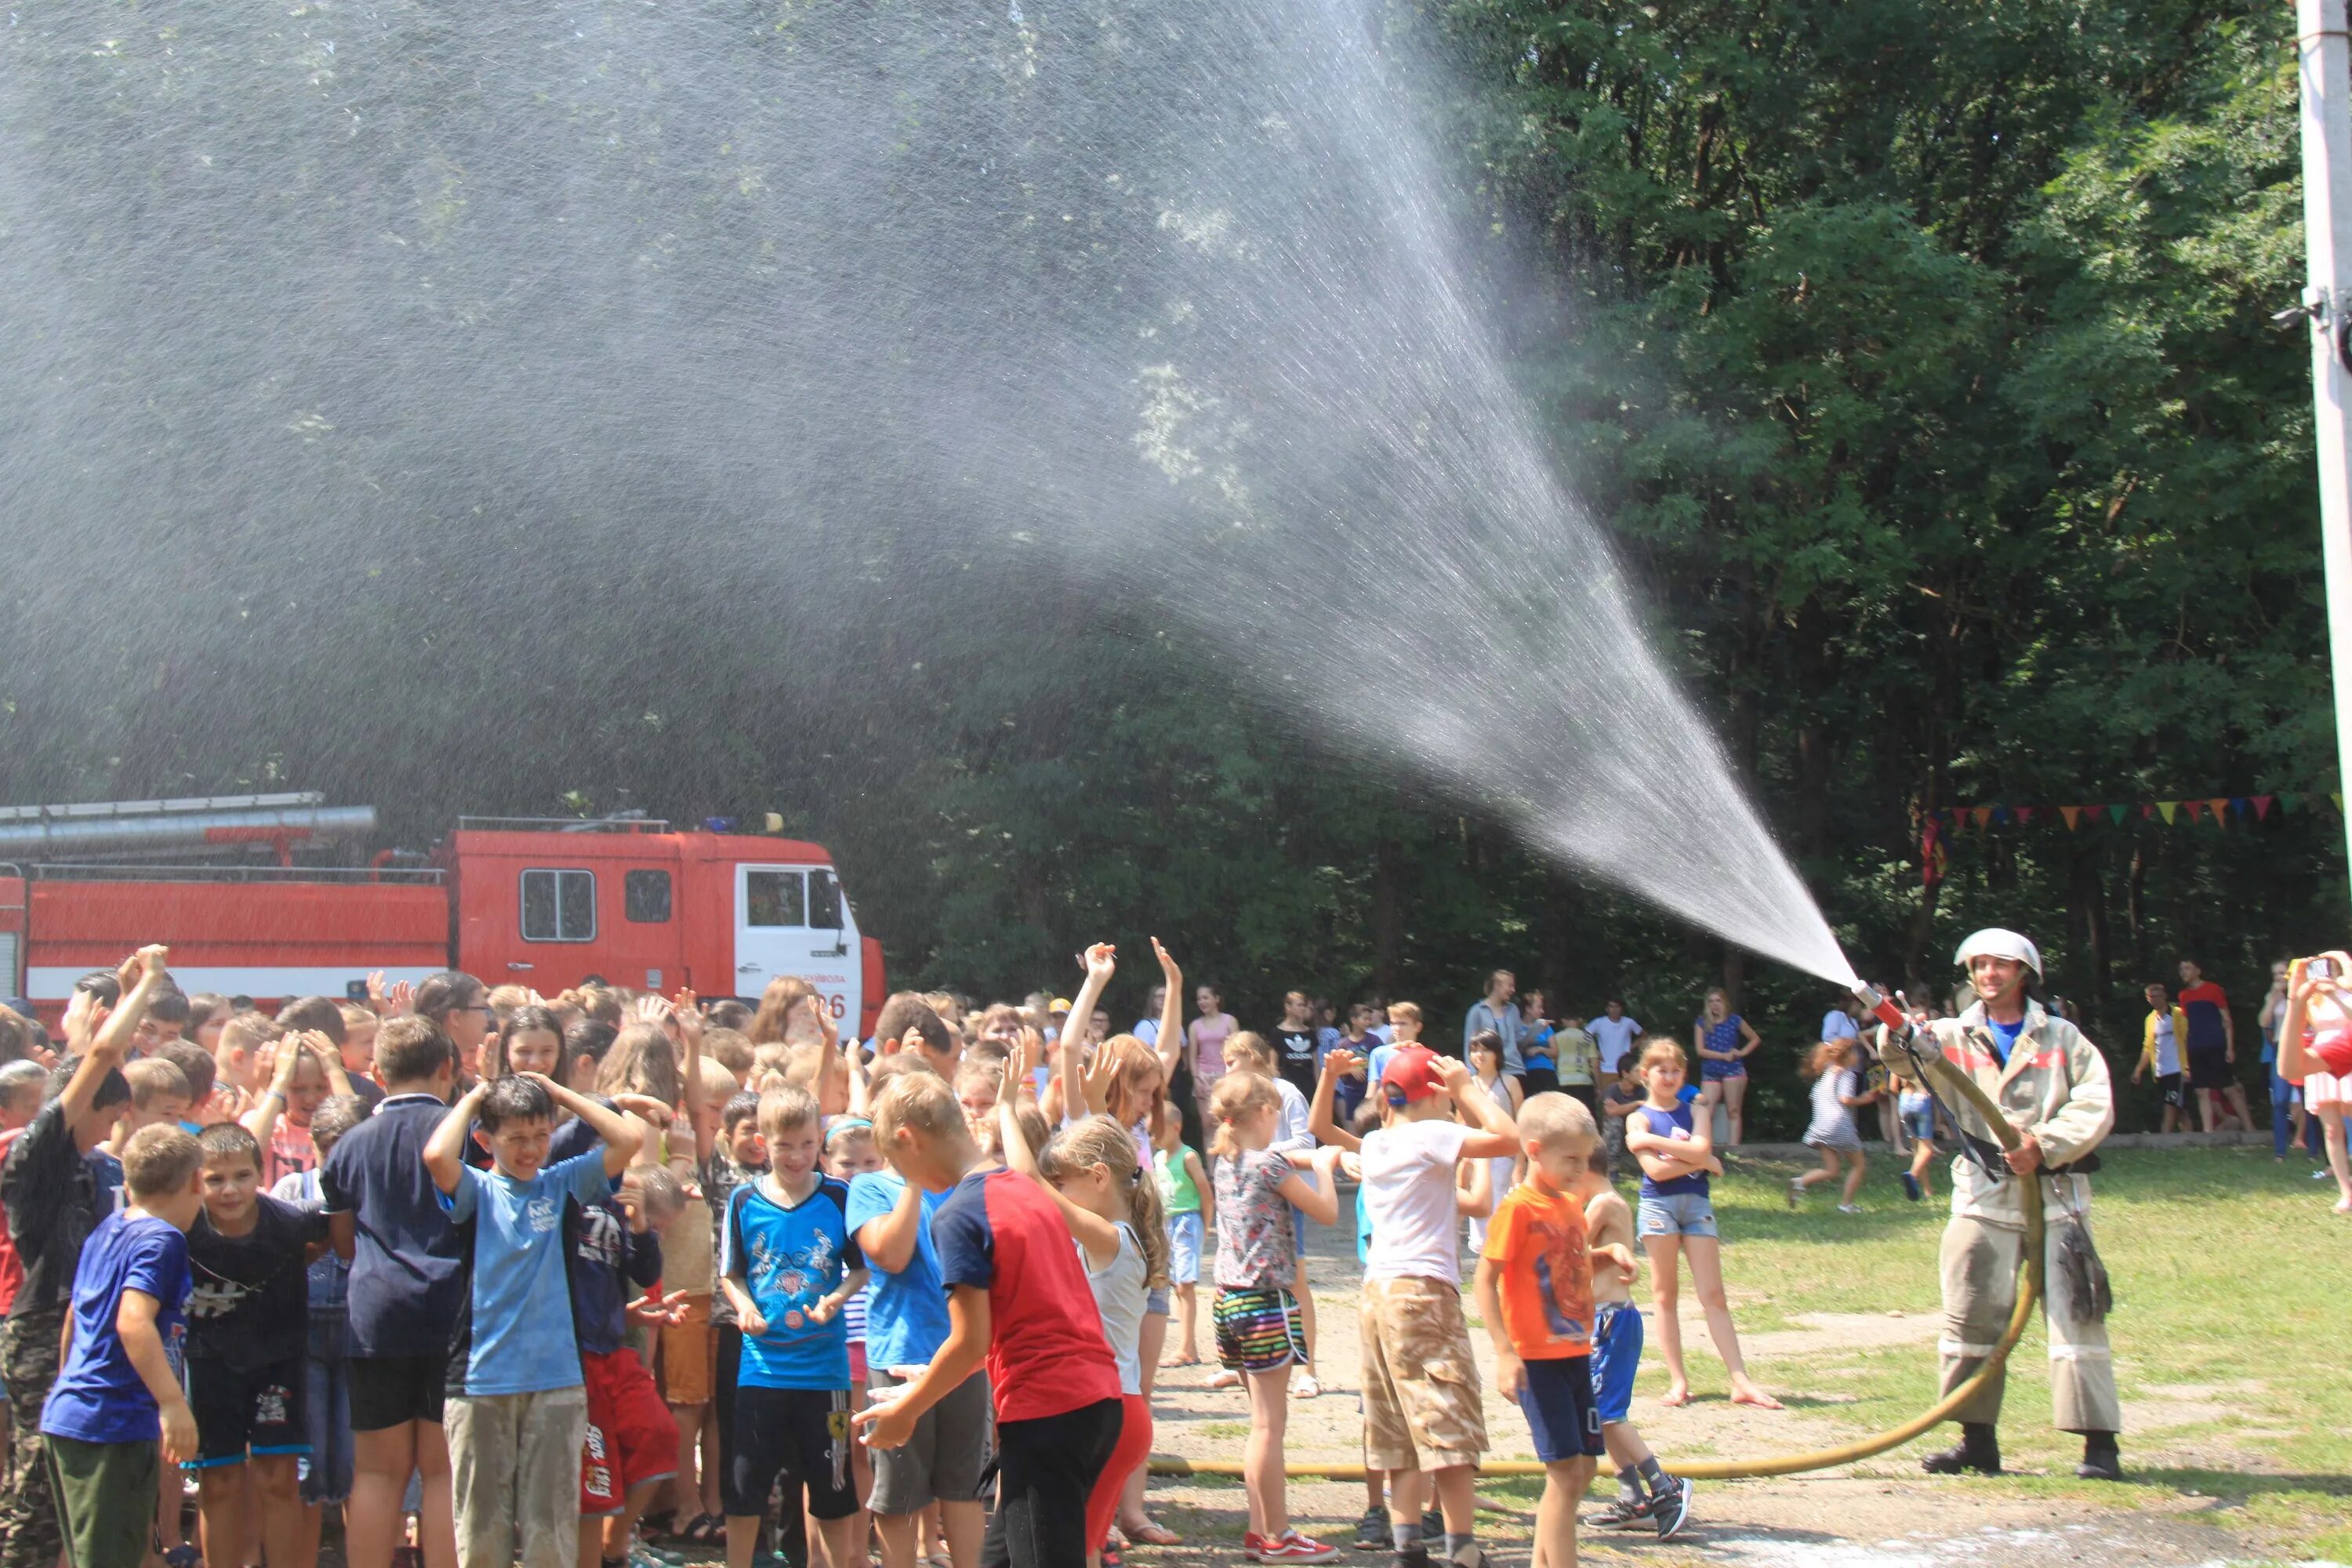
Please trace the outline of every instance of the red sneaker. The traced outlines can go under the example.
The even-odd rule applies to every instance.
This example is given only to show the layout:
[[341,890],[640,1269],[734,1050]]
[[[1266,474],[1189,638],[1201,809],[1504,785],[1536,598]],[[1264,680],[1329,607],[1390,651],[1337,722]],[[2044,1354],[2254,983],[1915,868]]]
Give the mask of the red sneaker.
[[1316,1541],[1293,1529],[1273,1541],[1260,1540],[1255,1560],[1262,1563],[1310,1564],[1330,1563],[1339,1556],[1338,1548]]
[[1262,1552],[1268,1543],[1265,1538],[1255,1531],[1245,1529],[1242,1541],[1242,1549],[1244,1556],[1253,1561],[1262,1560]]

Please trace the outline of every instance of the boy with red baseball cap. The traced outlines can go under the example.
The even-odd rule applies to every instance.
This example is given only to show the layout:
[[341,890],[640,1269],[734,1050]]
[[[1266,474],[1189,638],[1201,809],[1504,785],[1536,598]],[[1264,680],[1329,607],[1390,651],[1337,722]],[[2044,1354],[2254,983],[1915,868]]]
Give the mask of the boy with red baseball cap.
[[[1513,1117],[1489,1096],[1462,1062],[1410,1043],[1391,1052],[1378,1085],[1391,1110],[1386,1125],[1365,1134],[1356,1157],[1370,1232],[1360,1310],[1368,1465],[1388,1472],[1390,1524],[1399,1568],[1428,1568],[1432,1553],[1422,1538],[1423,1446],[1445,1524],[1444,1556],[1464,1568],[1478,1568],[1484,1556],[1474,1542],[1474,1466],[1487,1446],[1480,1386],[1462,1301],[1455,1183],[1458,1163],[1517,1153]],[[1454,1119],[1456,1104],[1474,1126]]]

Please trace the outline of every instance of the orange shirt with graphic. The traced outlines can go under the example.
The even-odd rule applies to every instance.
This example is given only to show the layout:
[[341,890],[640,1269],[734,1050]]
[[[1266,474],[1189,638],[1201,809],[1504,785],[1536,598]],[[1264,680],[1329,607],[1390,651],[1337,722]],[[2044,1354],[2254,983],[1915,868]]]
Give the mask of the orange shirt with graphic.
[[1594,1301],[1583,1205],[1571,1195],[1546,1192],[1522,1182],[1503,1197],[1489,1224],[1481,1256],[1495,1264],[1504,1329],[1515,1351],[1524,1360],[1545,1360],[1590,1355]]

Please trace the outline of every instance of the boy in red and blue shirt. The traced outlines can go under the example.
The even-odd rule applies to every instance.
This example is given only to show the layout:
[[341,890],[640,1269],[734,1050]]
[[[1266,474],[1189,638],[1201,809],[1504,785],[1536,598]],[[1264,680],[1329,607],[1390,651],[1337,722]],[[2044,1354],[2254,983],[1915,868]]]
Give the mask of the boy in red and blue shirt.
[[986,1362],[997,1424],[999,1498],[982,1552],[982,1568],[1082,1568],[1087,1557],[1085,1508],[1121,1433],[1122,1405],[1117,1368],[1068,1226],[1051,1199],[1029,1180],[982,1162],[952,1090],[931,1074],[908,1073],[894,1079],[873,1110],[877,1140],[887,1160],[911,1183],[947,1195],[932,1219],[932,1233],[949,1300],[950,1331],[925,1372],[900,1394],[857,1415],[869,1447],[888,1448],[905,1444],[919,1415]]

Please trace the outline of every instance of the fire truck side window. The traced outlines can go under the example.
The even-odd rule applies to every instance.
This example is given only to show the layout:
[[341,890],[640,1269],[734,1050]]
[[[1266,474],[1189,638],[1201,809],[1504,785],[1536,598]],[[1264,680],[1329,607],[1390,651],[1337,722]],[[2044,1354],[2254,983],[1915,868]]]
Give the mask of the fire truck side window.
[[757,870],[746,872],[746,923],[752,927],[804,927],[807,922],[803,877],[801,872]]
[[585,870],[530,869],[520,873],[520,923],[522,939],[530,942],[589,942],[595,937],[594,873]]
[[809,926],[820,930],[840,930],[843,926],[841,896],[837,881],[830,871],[821,868],[813,870],[808,875]]
[[667,923],[672,917],[672,885],[669,872],[658,869],[634,869],[626,872],[625,879],[625,919],[632,923]]

